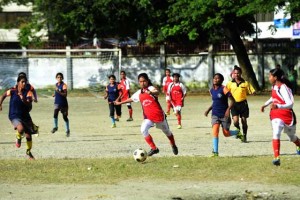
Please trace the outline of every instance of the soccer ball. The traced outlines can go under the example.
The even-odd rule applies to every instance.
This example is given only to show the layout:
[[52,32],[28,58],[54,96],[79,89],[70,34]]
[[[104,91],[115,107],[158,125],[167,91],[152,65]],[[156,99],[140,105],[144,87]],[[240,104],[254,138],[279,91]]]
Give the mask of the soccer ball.
[[140,148],[139,148],[135,150],[133,154],[134,159],[138,162],[144,162],[147,158],[147,153],[144,149]]

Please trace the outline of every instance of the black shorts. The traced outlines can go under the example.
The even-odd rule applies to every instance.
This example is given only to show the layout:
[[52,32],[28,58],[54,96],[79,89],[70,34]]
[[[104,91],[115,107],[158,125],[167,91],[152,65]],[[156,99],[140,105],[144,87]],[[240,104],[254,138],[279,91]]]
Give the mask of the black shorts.
[[248,104],[246,99],[245,101],[239,102],[235,102],[235,103],[231,109],[231,114],[233,117],[236,116],[247,118],[249,117],[249,109]]

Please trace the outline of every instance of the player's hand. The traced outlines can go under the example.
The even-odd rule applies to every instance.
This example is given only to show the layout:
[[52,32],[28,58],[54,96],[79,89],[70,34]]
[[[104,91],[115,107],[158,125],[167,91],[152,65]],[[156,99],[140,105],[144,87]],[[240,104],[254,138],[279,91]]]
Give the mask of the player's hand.
[[2,111],[2,105],[0,105],[0,111]]
[[36,99],[32,100],[36,103],[39,101]]
[[264,112],[266,106],[264,105],[263,105],[260,110],[262,111],[260,112]]

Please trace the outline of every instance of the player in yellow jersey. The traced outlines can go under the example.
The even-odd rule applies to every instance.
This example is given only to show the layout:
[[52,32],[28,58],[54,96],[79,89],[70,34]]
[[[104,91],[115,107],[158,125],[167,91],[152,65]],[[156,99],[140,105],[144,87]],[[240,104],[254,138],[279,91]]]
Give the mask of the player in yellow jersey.
[[248,82],[243,79],[241,75],[242,75],[242,71],[240,67],[236,66],[234,68],[232,81],[229,81],[226,86],[230,91],[236,102],[232,108],[231,111],[234,126],[238,129],[240,130],[239,118],[241,118],[242,127],[243,135],[243,142],[247,142],[247,129],[248,131],[247,119],[249,116],[249,109],[247,100],[247,96],[248,94],[252,94],[256,93],[252,85]]

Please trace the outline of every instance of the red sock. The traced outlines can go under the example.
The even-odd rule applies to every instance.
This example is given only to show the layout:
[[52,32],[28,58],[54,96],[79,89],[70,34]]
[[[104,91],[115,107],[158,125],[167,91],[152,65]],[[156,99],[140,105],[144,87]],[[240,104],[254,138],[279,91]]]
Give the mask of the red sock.
[[151,149],[156,149],[157,148],[153,140],[151,135],[149,134],[148,136],[144,137],[146,142],[147,142]]
[[133,110],[131,109],[129,109],[129,115],[131,119],[132,117]]
[[181,114],[179,113],[178,112],[177,117],[178,125],[181,125]]
[[273,139],[272,141],[273,147],[274,155],[275,159],[277,157],[279,157],[280,153],[280,139]]
[[297,136],[297,140],[293,143],[297,146],[300,146],[300,140]]
[[175,146],[175,140],[173,134],[169,135],[171,136],[167,136],[169,140],[171,145],[174,146]]

